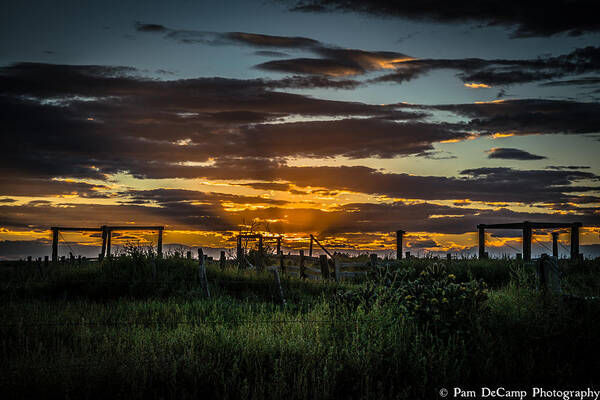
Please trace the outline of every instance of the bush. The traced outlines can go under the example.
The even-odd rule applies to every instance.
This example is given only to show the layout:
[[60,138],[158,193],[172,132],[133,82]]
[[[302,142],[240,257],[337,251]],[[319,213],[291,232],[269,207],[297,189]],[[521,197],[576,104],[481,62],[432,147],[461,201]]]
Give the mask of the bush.
[[420,272],[415,279],[410,279],[412,272],[406,270],[402,271],[388,272],[362,286],[349,290],[342,290],[337,293],[336,298],[337,305],[354,308],[361,306],[369,308],[376,306],[394,306],[399,314],[410,318],[420,323],[426,324],[442,332],[468,331],[474,318],[478,317],[484,310],[487,297],[487,284],[481,280],[457,283],[455,275],[447,273],[446,268],[443,264],[434,263]]

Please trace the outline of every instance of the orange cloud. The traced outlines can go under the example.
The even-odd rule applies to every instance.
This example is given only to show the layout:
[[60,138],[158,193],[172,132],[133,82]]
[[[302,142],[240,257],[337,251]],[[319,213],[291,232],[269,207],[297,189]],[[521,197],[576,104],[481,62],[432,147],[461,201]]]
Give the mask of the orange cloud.
[[464,86],[470,88],[476,89],[477,88],[491,88],[491,86],[486,84],[480,83],[465,83]]

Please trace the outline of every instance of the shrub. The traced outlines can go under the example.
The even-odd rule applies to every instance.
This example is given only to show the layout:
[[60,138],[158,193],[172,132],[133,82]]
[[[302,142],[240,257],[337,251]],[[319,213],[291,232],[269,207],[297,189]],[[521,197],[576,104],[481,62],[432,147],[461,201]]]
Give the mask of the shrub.
[[442,332],[466,331],[470,329],[472,321],[484,310],[487,297],[487,284],[481,280],[457,283],[455,275],[447,273],[446,268],[443,264],[435,263],[422,270],[415,279],[410,279],[411,271],[399,271],[385,273],[376,280],[371,280],[366,284],[351,290],[343,290],[337,293],[336,298],[337,305],[354,308],[361,306],[369,308],[376,306],[391,306],[396,307],[398,313],[421,323],[429,325]]

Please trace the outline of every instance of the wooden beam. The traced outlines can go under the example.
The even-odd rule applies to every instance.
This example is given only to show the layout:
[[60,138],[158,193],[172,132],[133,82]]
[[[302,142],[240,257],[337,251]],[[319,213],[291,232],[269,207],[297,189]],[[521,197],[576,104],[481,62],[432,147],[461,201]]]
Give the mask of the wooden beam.
[[110,228],[108,228],[106,229],[107,235],[106,254],[107,258],[111,256],[111,240],[112,232]]
[[156,230],[160,231],[164,230],[164,226],[137,226],[133,225],[131,226],[107,226],[107,228],[109,228],[114,231],[121,230]]
[[494,224],[481,224],[477,225],[478,228],[491,229],[522,229],[526,227],[526,224],[529,228],[536,229],[553,229],[570,228],[573,224],[577,224],[581,227],[581,223],[577,222],[573,223],[565,223],[543,222],[533,222],[527,221],[522,223],[516,223]]
[[305,278],[305,265],[304,252],[303,250],[299,250],[299,254],[300,260],[299,265],[300,263],[300,276],[301,278]]
[[310,234],[310,240],[309,253],[309,257],[312,257],[313,249],[313,236],[314,235]]
[[552,251],[553,257],[559,258],[558,257],[558,240],[559,232],[552,232]]
[[59,228],[53,227],[52,230],[53,241],[52,246],[52,262],[57,262],[58,260],[58,238]]
[[90,228],[82,227],[84,228],[76,227],[51,227],[52,230],[56,229],[60,231],[83,231],[81,232],[87,231],[91,231],[98,232],[102,230],[102,228]]
[[485,226],[483,225],[478,225],[479,233],[479,254],[478,252],[479,259],[484,259],[485,257]]
[[321,273],[323,279],[328,279],[329,277],[329,268],[327,258],[324,254],[319,257],[320,261]]
[[157,256],[158,258],[162,258],[163,254],[162,250],[163,240],[163,229],[159,230],[157,244]]
[[582,225],[579,223],[573,223],[570,228],[571,228],[571,250],[571,260],[575,260],[579,258],[579,229]]
[[226,258],[225,251],[221,251],[220,254],[220,258],[219,262],[220,264],[220,269],[223,270],[225,269],[226,263]]
[[325,253],[332,259],[334,258],[330,252],[315,238],[311,235],[312,238],[316,244],[320,246]]
[[530,227],[528,222],[524,222],[523,233],[523,257],[524,261],[531,261],[531,250],[532,232],[532,228]]
[[396,233],[396,238],[397,240],[396,244],[397,252],[397,258],[398,260],[402,259],[403,241],[403,235],[407,232],[400,230],[399,229]]
[[107,237],[107,233],[106,228],[104,225],[102,228],[102,244],[101,251],[99,259],[101,259],[98,261],[102,261],[106,253]]

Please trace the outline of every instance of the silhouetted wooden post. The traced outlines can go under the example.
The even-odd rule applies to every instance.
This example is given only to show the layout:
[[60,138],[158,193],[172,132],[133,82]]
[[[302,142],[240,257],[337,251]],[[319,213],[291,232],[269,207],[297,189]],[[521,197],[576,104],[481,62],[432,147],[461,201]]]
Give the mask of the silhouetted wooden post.
[[326,255],[320,255],[319,258],[321,270],[321,274],[323,279],[328,279],[329,277],[329,268],[328,264],[327,257]]
[[410,251],[406,251],[405,253],[405,257],[406,259],[410,259],[411,255]]
[[306,278],[305,269],[305,265],[304,252],[303,250],[299,250],[300,266],[300,276],[302,279]]
[[399,229],[396,233],[396,238],[397,258],[398,260],[402,259],[403,241],[403,235],[407,232],[400,230]]
[[223,270],[225,269],[226,259],[225,251],[221,251],[220,254],[220,259],[219,261],[220,265],[220,269]]
[[278,269],[271,269],[271,270],[274,275],[275,280],[279,290],[279,295],[282,306],[285,306],[286,302],[284,296],[280,278],[279,274],[277,270]]
[[278,255],[281,251],[281,237],[277,237],[277,245],[276,252]]
[[205,257],[201,248],[198,249],[199,266],[198,275],[201,282],[202,287],[207,297],[210,297],[210,294],[208,286],[207,278],[205,261]]
[[49,265],[49,258],[48,256],[44,256],[44,269],[47,270]]
[[377,254],[370,254],[370,261],[371,267],[374,271],[376,269],[377,265]]
[[516,260],[522,260],[522,254],[520,253],[516,253]]
[[553,257],[559,258],[558,257],[558,238],[559,232],[552,232],[552,251]]
[[313,249],[313,236],[314,235],[310,234],[310,238],[309,253],[309,257],[312,257]]
[[282,252],[281,251],[278,253],[279,261],[279,265],[281,273],[283,274],[285,273],[284,260],[284,256]]
[[524,261],[531,261],[531,249],[532,233],[532,229],[528,221],[525,221],[523,229],[523,253]]
[[193,258],[192,257],[192,252],[188,250],[186,254],[186,258],[189,259]]
[[479,248],[478,246],[479,252],[479,257],[477,258],[481,259],[485,258],[485,225],[478,225],[479,235]]
[[52,247],[52,262],[57,262],[58,260],[58,235],[59,231],[57,227],[52,227],[52,234],[53,238]]
[[579,228],[581,227],[581,223],[573,223],[571,226],[571,252],[571,260],[575,260],[579,258]]
[[162,248],[163,246],[163,230],[161,227],[158,231],[157,250],[157,256],[158,258],[162,258],[163,254]]
[[450,260],[452,259],[452,255],[451,253],[447,253],[446,258],[448,259],[446,260]]
[[109,257],[111,256],[111,242],[112,230],[109,228],[107,228],[106,233],[107,231],[106,248],[106,256]]
[[243,258],[241,242],[241,238],[238,234],[237,238],[236,251],[236,256],[238,264],[241,266],[243,265]]
[[106,253],[107,239],[107,230],[106,226],[103,226],[101,227],[102,231],[102,245],[101,252],[99,256],[99,261],[102,261]]

